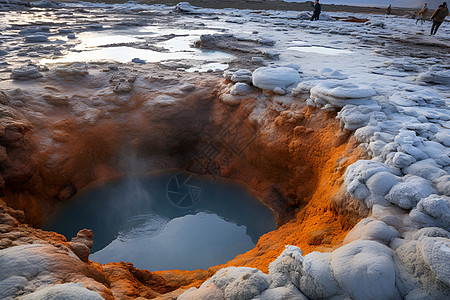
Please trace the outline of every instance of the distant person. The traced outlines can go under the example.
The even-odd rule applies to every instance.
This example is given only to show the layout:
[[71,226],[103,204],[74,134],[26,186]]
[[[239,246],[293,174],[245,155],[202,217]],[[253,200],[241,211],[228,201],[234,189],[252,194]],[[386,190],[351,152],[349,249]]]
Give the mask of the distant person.
[[391,13],[391,9],[392,9],[390,4],[387,8],[387,15],[390,15]]
[[438,29],[444,20],[447,15],[448,15],[449,11],[447,7],[447,3],[446,2],[442,2],[444,3],[442,4],[436,9],[431,17],[431,19],[433,22],[431,29],[430,35],[435,35]]
[[316,0],[315,3],[312,18],[311,16],[311,21],[315,20],[319,20],[319,16],[321,12],[321,5],[319,4],[319,0]]
[[418,13],[418,17],[416,21],[416,24],[420,21],[422,25],[425,21],[426,17],[426,16],[428,12],[428,10],[427,3],[425,3],[421,10]]

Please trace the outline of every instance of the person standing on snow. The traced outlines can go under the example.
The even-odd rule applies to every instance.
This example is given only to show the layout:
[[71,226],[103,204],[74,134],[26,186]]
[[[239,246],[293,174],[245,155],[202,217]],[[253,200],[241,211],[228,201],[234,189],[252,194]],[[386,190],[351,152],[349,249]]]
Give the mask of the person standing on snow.
[[428,12],[428,10],[427,3],[425,3],[421,10],[418,13],[418,17],[416,21],[416,25],[420,20],[422,25],[425,21],[426,16]]
[[316,0],[315,2],[313,14],[311,18],[311,21],[315,20],[319,20],[319,16],[321,12],[321,5],[319,4],[319,0]]
[[390,15],[391,13],[391,6],[390,4],[387,8],[387,15]]
[[447,15],[448,15],[449,11],[447,7],[447,3],[445,2],[444,1],[442,5],[441,5],[436,9],[431,17],[431,19],[433,22],[431,29],[430,35],[435,35],[438,29],[444,20]]

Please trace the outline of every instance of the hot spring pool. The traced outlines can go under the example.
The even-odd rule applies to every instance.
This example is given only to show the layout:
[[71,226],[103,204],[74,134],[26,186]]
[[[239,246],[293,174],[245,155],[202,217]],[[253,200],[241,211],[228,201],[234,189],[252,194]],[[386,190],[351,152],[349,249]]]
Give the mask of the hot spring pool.
[[124,261],[133,263],[136,267],[153,271],[169,269],[191,270],[202,269],[225,262],[254,247],[260,236],[276,228],[276,220],[272,212],[254,197],[247,192],[245,188],[233,183],[221,181],[213,181],[208,178],[181,172],[172,172],[146,177],[124,178],[86,189],[59,208],[43,229],[57,231],[70,239],[82,228],[92,229],[94,236],[94,245],[92,249],[90,259],[102,263]]

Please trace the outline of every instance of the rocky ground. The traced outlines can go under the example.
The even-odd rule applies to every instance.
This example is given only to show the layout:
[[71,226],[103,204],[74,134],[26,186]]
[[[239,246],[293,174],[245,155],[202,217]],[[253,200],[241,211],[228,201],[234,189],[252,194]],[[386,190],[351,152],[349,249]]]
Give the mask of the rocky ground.
[[[443,299],[449,294],[450,228],[450,148],[449,115],[450,76],[448,66],[450,29],[444,24],[436,37],[427,37],[428,27],[417,26],[408,18],[372,14],[324,13],[321,21],[310,23],[308,12],[262,11],[261,2],[256,10],[194,8],[186,3],[171,7],[130,3],[118,5],[36,2],[31,7],[10,1],[0,1],[1,32],[0,61],[0,154],[1,172],[0,233],[1,299],[48,299],[58,294],[70,299],[134,299],[138,298],[183,299],[403,299]],[[68,200],[82,188],[123,175],[137,175],[175,168],[235,180],[248,186],[275,214],[280,228],[261,237],[255,248],[227,263],[205,270],[148,272],[123,261],[104,265],[88,260],[93,238],[91,231],[83,229],[69,241],[63,235],[38,229],[60,203]],[[78,54],[97,53],[81,62],[63,61]],[[120,62],[130,48],[144,51],[140,55]],[[108,49],[123,51],[116,60],[103,57]],[[85,42],[109,36],[118,40],[98,44]],[[151,60],[162,53],[164,58]]]
[[[188,1],[191,5],[200,7],[218,9],[229,8],[240,9],[263,10],[276,10],[299,11],[312,11],[314,5],[314,1],[294,2],[289,2],[274,0],[268,1],[260,0],[238,1],[233,0],[219,1],[221,2],[203,0]],[[378,7],[372,6],[368,7],[360,6],[338,5],[328,4],[322,4],[323,10],[330,12],[370,13],[381,14],[386,14],[386,9],[382,7]],[[161,4],[173,6],[179,3],[175,1],[165,0],[141,0],[136,3],[152,5],[157,4]],[[393,8],[390,14],[397,15],[408,15],[415,11],[413,8]],[[118,3],[125,3],[128,1],[122,0],[110,0],[101,2],[111,4]],[[75,2],[77,1],[66,1],[60,2]]]

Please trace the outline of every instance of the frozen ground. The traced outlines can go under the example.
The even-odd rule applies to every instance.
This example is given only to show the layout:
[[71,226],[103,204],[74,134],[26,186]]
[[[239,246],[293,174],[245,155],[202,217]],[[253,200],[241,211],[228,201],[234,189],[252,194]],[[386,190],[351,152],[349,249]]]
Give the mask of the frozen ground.
[[[228,64],[231,68],[225,75],[237,84],[231,84],[229,94],[222,97],[223,103],[239,105],[239,96],[252,92],[249,84],[276,93],[281,107],[288,107],[300,95],[307,95],[308,106],[336,112],[343,128],[353,132],[370,159],[358,161],[346,170],[345,186],[352,197],[366,204],[371,210],[370,216],[359,223],[347,236],[344,246],[330,253],[313,252],[303,257],[300,249],[290,246],[271,264],[268,275],[255,269],[234,267],[222,270],[199,288],[187,291],[180,299],[388,299],[446,299],[450,293],[450,113],[450,26],[444,22],[435,38],[428,36],[430,23],[415,26],[415,20],[383,15],[351,14],[357,18],[370,20],[362,23],[336,21],[332,17],[349,17],[348,13],[323,13],[319,22],[308,22],[308,13],[271,11],[216,10],[196,8],[184,4],[174,7],[137,5],[133,3],[122,5],[110,5],[83,3],[51,5],[47,2],[39,3],[43,8],[17,8],[0,2],[0,40],[1,86],[10,88],[20,80],[36,80],[55,67],[52,63],[79,59],[95,61],[107,58],[126,63],[137,57],[136,67],[144,61],[159,63],[168,68],[182,72],[196,68],[211,72],[214,77]],[[188,43],[201,37],[201,46],[213,49],[213,53],[190,48]],[[0,280],[24,276],[11,269]],[[261,122],[256,109],[251,116],[255,122]],[[95,44],[98,37],[105,37],[104,42]],[[117,36],[117,43],[109,41],[110,36]],[[166,53],[154,60],[156,54]],[[113,54],[108,58],[108,47]],[[22,67],[30,62],[36,65]]]

